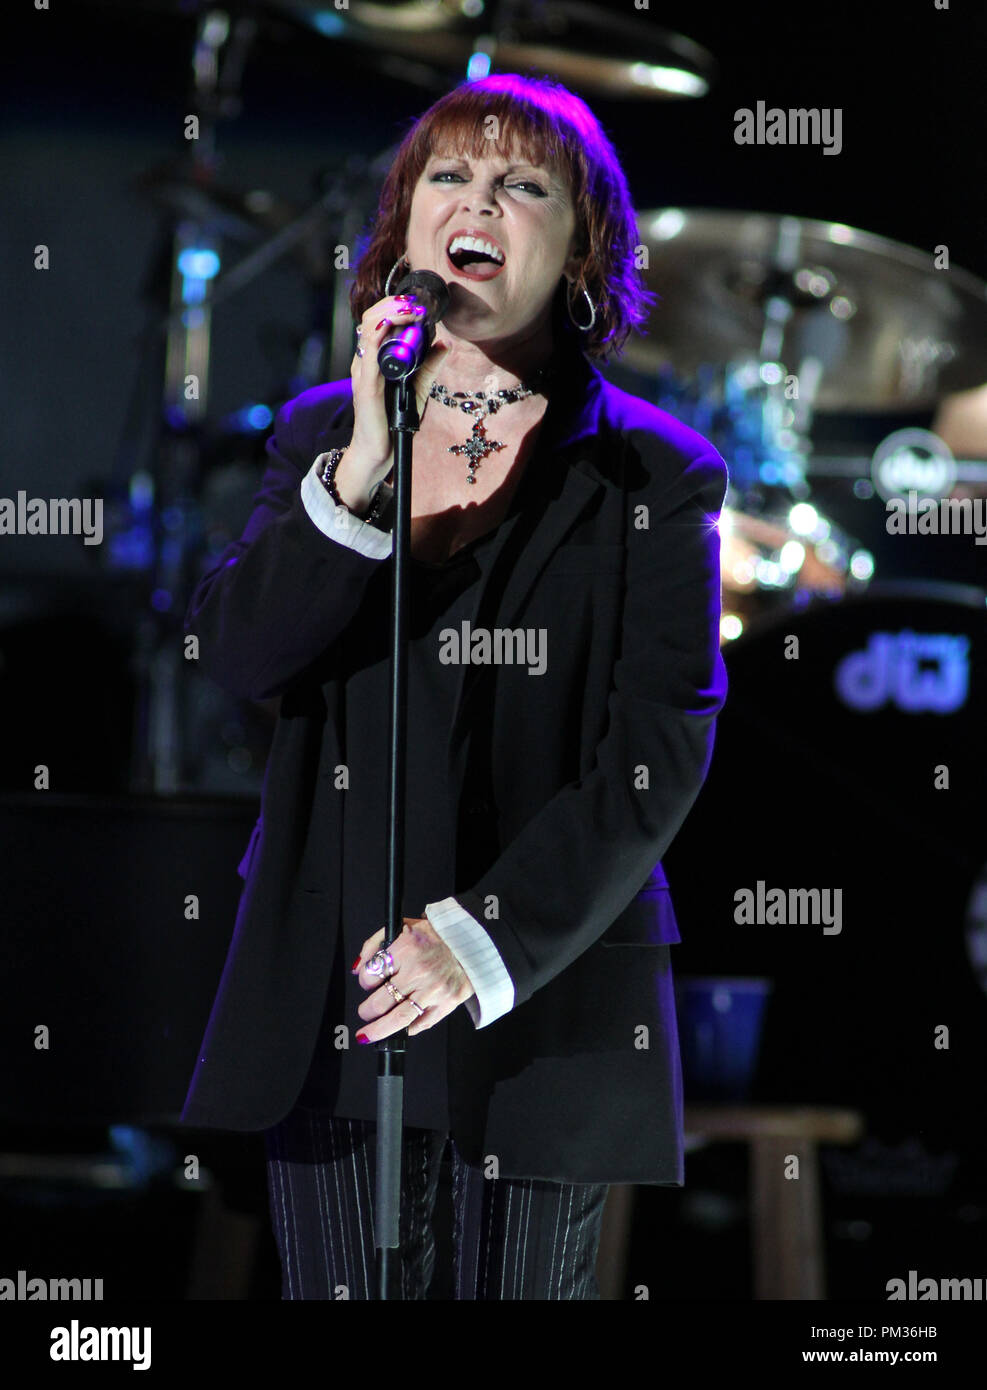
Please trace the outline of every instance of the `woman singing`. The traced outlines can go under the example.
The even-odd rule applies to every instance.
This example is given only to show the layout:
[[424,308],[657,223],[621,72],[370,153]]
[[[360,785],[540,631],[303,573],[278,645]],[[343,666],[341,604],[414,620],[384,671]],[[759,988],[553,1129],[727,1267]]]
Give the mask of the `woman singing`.
[[[718,516],[727,470],[709,442],[649,404],[607,384],[590,360],[617,350],[646,315],[647,296],[635,267],[636,226],[625,178],[609,140],[583,101],[551,82],[501,75],[464,85],[439,100],[408,132],[391,167],[351,294],[357,341],[349,379],[304,392],[277,415],[267,470],[246,530],[198,585],[187,615],[207,673],[242,698],[282,697],[258,822],[241,870],[246,879],[231,947],[182,1117],[188,1125],[265,1133],[272,1220],[288,1299],[373,1298],[377,1040],[407,1029],[400,1260],[404,1298],[425,1299],[436,1253],[429,1220],[447,1142],[453,1181],[457,1299],[593,1299],[601,1215],[609,1183],[682,1185],[682,1100],[669,945],[679,939],[661,862],[706,775],[726,678],[719,654]],[[415,383],[422,423],[414,447],[409,591],[407,824],[402,932],[384,958],[389,583],[392,447],[376,350],[393,328],[413,322],[424,306],[392,292],[410,270],[432,270],[448,283],[451,301]]]

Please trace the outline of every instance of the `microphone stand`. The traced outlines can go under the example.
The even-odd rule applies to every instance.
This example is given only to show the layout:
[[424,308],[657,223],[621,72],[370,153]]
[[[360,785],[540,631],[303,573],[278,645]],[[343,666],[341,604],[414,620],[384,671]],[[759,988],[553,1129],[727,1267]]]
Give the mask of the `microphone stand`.
[[[410,541],[412,437],[421,424],[411,373],[385,386],[385,398],[394,445],[394,507],[391,600],[390,692],[387,853],[386,876],[386,938],[380,949],[389,949],[403,929],[402,910],[406,784],[407,688],[407,558]],[[384,1301],[401,1300],[400,1201],[404,1091],[404,1056],[408,1042],[405,1029],[378,1042],[375,1235],[378,1298]]]

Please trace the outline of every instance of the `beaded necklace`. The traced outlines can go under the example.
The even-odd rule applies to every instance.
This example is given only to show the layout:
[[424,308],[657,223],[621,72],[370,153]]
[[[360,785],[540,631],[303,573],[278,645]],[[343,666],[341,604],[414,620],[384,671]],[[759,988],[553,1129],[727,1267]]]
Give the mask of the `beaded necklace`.
[[439,383],[433,383],[429,393],[430,397],[453,409],[457,408],[474,417],[471,433],[464,443],[447,447],[449,453],[468,457],[467,483],[475,484],[475,472],[479,463],[491,453],[505,448],[504,442],[487,438],[484,421],[499,411],[502,406],[524,400],[540,391],[548,376],[548,369],[542,368],[528,382],[494,392],[449,392],[447,388]]

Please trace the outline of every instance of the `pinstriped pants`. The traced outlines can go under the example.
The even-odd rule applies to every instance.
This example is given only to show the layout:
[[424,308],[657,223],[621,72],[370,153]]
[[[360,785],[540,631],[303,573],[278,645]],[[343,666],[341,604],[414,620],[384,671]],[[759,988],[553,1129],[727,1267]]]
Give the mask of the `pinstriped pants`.
[[[336,1119],[326,1111],[296,1107],[280,1124],[265,1132],[268,1186],[272,1226],[281,1261],[283,1299],[369,1299],[375,1295],[375,1247],[373,1221],[375,1182],[375,1125],[359,1120]],[[608,1185],[558,1183],[534,1179],[486,1178],[482,1171],[465,1163],[450,1138],[453,1186],[455,1299],[474,1300],[572,1300],[600,1298],[594,1270]],[[400,1239],[402,1298],[425,1300],[434,1267],[435,1247],[431,1221],[447,1134],[406,1127],[403,1146]]]

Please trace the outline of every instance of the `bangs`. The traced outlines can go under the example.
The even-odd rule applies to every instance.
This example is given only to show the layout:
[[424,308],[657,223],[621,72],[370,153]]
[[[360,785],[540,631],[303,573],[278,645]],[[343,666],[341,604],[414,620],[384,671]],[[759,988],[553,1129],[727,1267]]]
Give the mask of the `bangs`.
[[544,109],[534,102],[510,90],[496,91],[469,88],[458,90],[442,101],[420,121],[416,133],[415,163],[423,170],[430,156],[460,155],[480,159],[494,151],[505,159],[528,162],[567,175],[574,197],[579,191],[579,166],[574,154],[574,143],[566,128],[571,111]]

